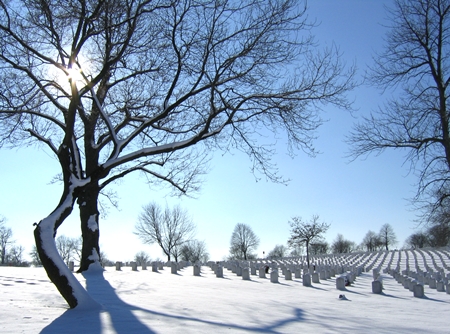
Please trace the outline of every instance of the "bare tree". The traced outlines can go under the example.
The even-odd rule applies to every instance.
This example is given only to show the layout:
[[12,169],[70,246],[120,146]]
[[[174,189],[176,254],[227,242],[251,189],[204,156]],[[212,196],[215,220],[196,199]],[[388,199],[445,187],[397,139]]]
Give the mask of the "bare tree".
[[273,149],[257,141],[260,134],[285,132],[289,143],[288,152],[293,154],[298,148],[314,155],[312,143],[321,120],[318,114],[324,104],[330,103],[343,108],[351,106],[344,95],[353,85],[353,68],[345,70],[336,48],[317,50],[311,32],[312,25],[307,22],[306,7],[301,0],[184,1],[178,0],[142,0],[119,2],[115,0],[73,2],[60,0],[46,1],[17,0],[0,2],[0,145],[13,147],[38,143],[54,155],[60,165],[62,186],[61,197],[54,210],[37,224],[35,231],[36,247],[49,277],[72,308],[77,306],[79,300],[92,301],[82,287],[58,257],[53,239],[58,228],[71,213],[75,204],[79,205],[83,242],[80,272],[88,269],[90,265],[100,265],[98,197],[108,193],[108,186],[131,173],[143,173],[152,187],[160,183],[171,185],[177,194],[197,191],[205,165],[214,149],[240,149],[249,155],[255,171],[276,182],[283,181],[270,161]]
[[64,235],[61,235],[56,238],[56,246],[59,253],[65,264],[68,266],[70,261],[78,261],[80,260],[81,240],[77,238],[68,237]]
[[427,230],[428,238],[428,242],[431,247],[444,247],[450,245],[450,226],[447,224],[443,223],[441,224],[436,224],[432,226]]
[[143,266],[141,265],[146,264],[151,261],[151,259],[149,255],[145,252],[143,251],[139,251],[141,252],[136,253],[134,259],[134,260],[137,264],[138,265]]
[[319,221],[319,216],[314,214],[309,222],[303,221],[301,217],[293,217],[289,223],[291,227],[290,233],[290,237],[288,241],[288,245],[295,247],[302,245],[304,245],[306,249],[308,269],[310,265],[309,253],[310,249],[310,245],[314,242],[320,241],[322,236],[328,229],[330,225]]
[[344,238],[342,234],[338,234],[336,238],[333,242],[331,246],[331,249],[333,253],[349,253],[353,251],[355,247],[355,243],[351,241]]
[[272,259],[282,258],[286,256],[288,251],[287,247],[283,245],[277,245],[268,253],[268,257]]
[[407,238],[405,244],[406,242],[406,245],[412,248],[421,248],[426,247],[429,243],[427,234],[423,232],[416,232],[418,233],[414,233]]
[[31,264],[35,266],[42,266],[42,262],[40,260],[39,255],[35,244],[34,246],[33,244],[31,252],[29,254],[31,258]]
[[369,230],[366,234],[364,238],[363,237],[362,245],[367,251],[371,252],[375,251],[379,249],[384,245],[381,241],[379,234],[373,231]]
[[329,243],[324,240],[320,240],[318,241],[312,242],[309,246],[309,251],[311,255],[315,255],[324,254],[328,253],[329,247]]
[[389,246],[391,246],[397,244],[397,240],[396,235],[393,228],[390,224],[385,224],[380,228],[379,237],[380,241],[383,246],[385,247],[386,251],[389,250]]
[[28,263],[24,261],[23,257],[24,247],[20,245],[13,245],[9,251],[7,255],[7,260],[8,264],[15,266],[28,266]]
[[4,224],[6,220],[4,217],[0,217],[0,250],[1,264],[5,264],[7,259],[8,250],[9,246],[14,242],[11,240],[12,236],[12,229],[8,227],[7,228]]
[[209,254],[206,247],[206,243],[204,241],[194,240],[188,240],[181,248],[181,259],[193,263],[200,261],[203,262],[207,262],[209,258]]
[[232,234],[230,241],[230,258],[234,259],[238,259],[245,260],[256,258],[256,255],[252,252],[256,251],[256,250],[259,245],[260,240],[249,225],[241,223],[237,223],[235,227]]
[[[384,51],[376,56],[368,78],[371,83],[384,91],[390,89],[397,90],[398,94],[356,126],[349,138],[354,158],[372,153],[380,153],[387,149],[403,149],[412,169],[417,171],[419,179],[417,194],[414,199],[415,203],[429,212],[440,206],[443,199],[449,196],[450,182],[450,131],[448,101],[450,94],[449,88],[450,78],[450,41],[448,34],[450,27],[450,0],[394,0],[394,7],[389,11],[390,27]],[[424,207],[422,203],[429,203],[433,205]]]
[[169,262],[172,256],[177,260],[181,246],[187,241],[193,238],[195,226],[191,219],[186,211],[177,206],[172,209],[166,206],[164,212],[157,203],[152,202],[144,206],[142,211],[139,216],[138,221],[135,227],[135,234],[146,244],[152,244],[156,242],[160,247],[166,256]]

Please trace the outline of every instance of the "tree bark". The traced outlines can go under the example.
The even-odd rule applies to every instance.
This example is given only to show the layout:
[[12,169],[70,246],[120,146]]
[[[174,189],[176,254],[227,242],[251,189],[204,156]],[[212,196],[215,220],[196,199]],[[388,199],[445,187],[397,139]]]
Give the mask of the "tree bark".
[[58,252],[56,247],[55,238],[57,229],[67,217],[71,214],[73,207],[75,198],[73,195],[74,188],[66,189],[57,208],[47,217],[40,221],[35,228],[34,233],[37,251],[49,278],[54,284],[62,296],[72,309],[82,304],[85,305],[97,305],[67,267]]
[[89,269],[89,266],[94,263],[100,265],[99,229],[99,221],[98,200],[100,189],[97,183],[87,185],[83,188],[79,196],[78,202],[80,211],[80,215],[82,236],[83,243],[82,244],[82,251],[80,265],[78,272],[83,272]]

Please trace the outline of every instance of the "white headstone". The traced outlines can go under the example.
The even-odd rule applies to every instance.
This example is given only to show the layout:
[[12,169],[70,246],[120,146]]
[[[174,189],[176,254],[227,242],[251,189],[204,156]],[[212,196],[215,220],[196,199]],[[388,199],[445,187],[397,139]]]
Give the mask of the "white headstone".
[[177,274],[177,271],[178,267],[176,262],[171,262],[171,274]]
[[307,273],[308,274],[304,274],[302,279],[303,283],[303,286],[307,286],[307,287],[311,286],[311,275]]
[[381,280],[378,280],[378,279],[372,282],[372,293],[377,294],[381,294],[382,292],[382,284]]
[[278,271],[279,270],[276,269],[272,270],[270,274],[270,278],[272,283],[278,283]]
[[200,266],[196,264],[193,267],[193,275],[196,276],[200,276]]
[[245,268],[243,268],[242,271],[242,279],[245,280],[250,280],[249,268],[247,267]]

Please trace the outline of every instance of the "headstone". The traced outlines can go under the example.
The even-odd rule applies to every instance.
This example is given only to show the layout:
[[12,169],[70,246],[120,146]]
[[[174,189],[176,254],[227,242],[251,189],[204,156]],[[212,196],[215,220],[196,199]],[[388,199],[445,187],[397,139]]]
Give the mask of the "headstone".
[[115,267],[116,267],[116,271],[120,271],[121,269],[121,262],[117,261]]
[[340,276],[336,278],[336,289],[341,290],[345,290],[345,278],[344,276]]
[[196,264],[193,267],[193,275],[196,276],[200,276],[200,266]]
[[438,292],[445,292],[445,286],[443,281],[440,281],[436,283],[436,288]]
[[249,268],[247,267],[245,268],[243,268],[242,271],[242,279],[245,280],[250,280]]
[[379,272],[378,269],[373,269],[373,274],[372,272],[373,276],[373,280],[377,280],[378,276],[379,276]]
[[423,285],[419,284],[415,284],[413,288],[413,293],[414,297],[421,298],[425,297],[424,296],[424,289]]
[[178,267],[176,262],[171,262],[171,274],[177,274],[177,269]]
[[382,292],[382,284],[381,280],[376,280],[372,282],[372,293],[377,294],[381,294]]
[[270,278],[272,283],[278,283],[278,270],[274,269],[275,270],[272,270],[270,274]]
[[265,266],[261,266],[259,272],[259,278],[266,278],[266,275]]
[[251,266],[250,270],[251,268],[251,275],[257,275],[256,272],[256,267],[255,266]]
[[303,287],[304,286],[310,287],[311,285],[311,275],[307,273],[308,274],[304,274],[302,279],[303,283]]
[[145,262],[143,263],[142,264],[142,270],[147,270],[147,263]]
[[292,280],[292,273],[290,269],[286,269],[285,272],[285,280]]
[[429,282],[429,287],[432,289],[436,289],[436,279],[432,278],[430,278],[428,284]]
[[137,271],[137,263],[133,261],[129,263],[131,264],[130,265],[132,269],[132,271]]
[[321,280],[326,280],[326,272],[322,270],[321,272],[320,270],[319,276]]
[[237,276],[242,276],[242,268],[238,265],[237,267],[236,265],[236,269],[235,272]]
[[74,262],[73,261],[69,261],[69,266],[68,266],[70,271],[73,272],[74,270]]
[[320,283],[319,276],[320,275],[316,272],[312,274],[312,282],[315,283]]
[[156,262],[152,262],[152,272],[158,272],[158,263]]
[[295,270],[295,278],[301,278],[301,269],[297,267]]
[[446,286],[446,293],[449,294],[450,294],[450,283],[447,283]]
[[223,278],[223,267],[220,265],[218,265],[216,269],[216,277],[219,278]]

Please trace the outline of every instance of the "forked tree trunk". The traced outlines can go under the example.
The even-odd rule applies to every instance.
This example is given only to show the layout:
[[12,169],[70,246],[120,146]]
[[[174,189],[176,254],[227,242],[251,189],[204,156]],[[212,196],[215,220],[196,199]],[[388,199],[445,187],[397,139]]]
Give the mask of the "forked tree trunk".
[[78,201],[80,212],[81,227],[83,244],[82,242],[82,250],[79,272],[83,272],[89,269],[89,266],[93,263],[100,266],[99,230],[99,222],[98,199],[100,190],[97,184],[93,184],[85,187],[79,197]]
[[73,189],[66,190],[57,208],[47,217],[39,222],[34,231],[36,247],[43,266],[46,271],[48,276],[71,308],[80,307],[92,307],[98,304],[93,300],[68,268],[57,251],[55,239],[57,229],[72,211],[74,202]]

